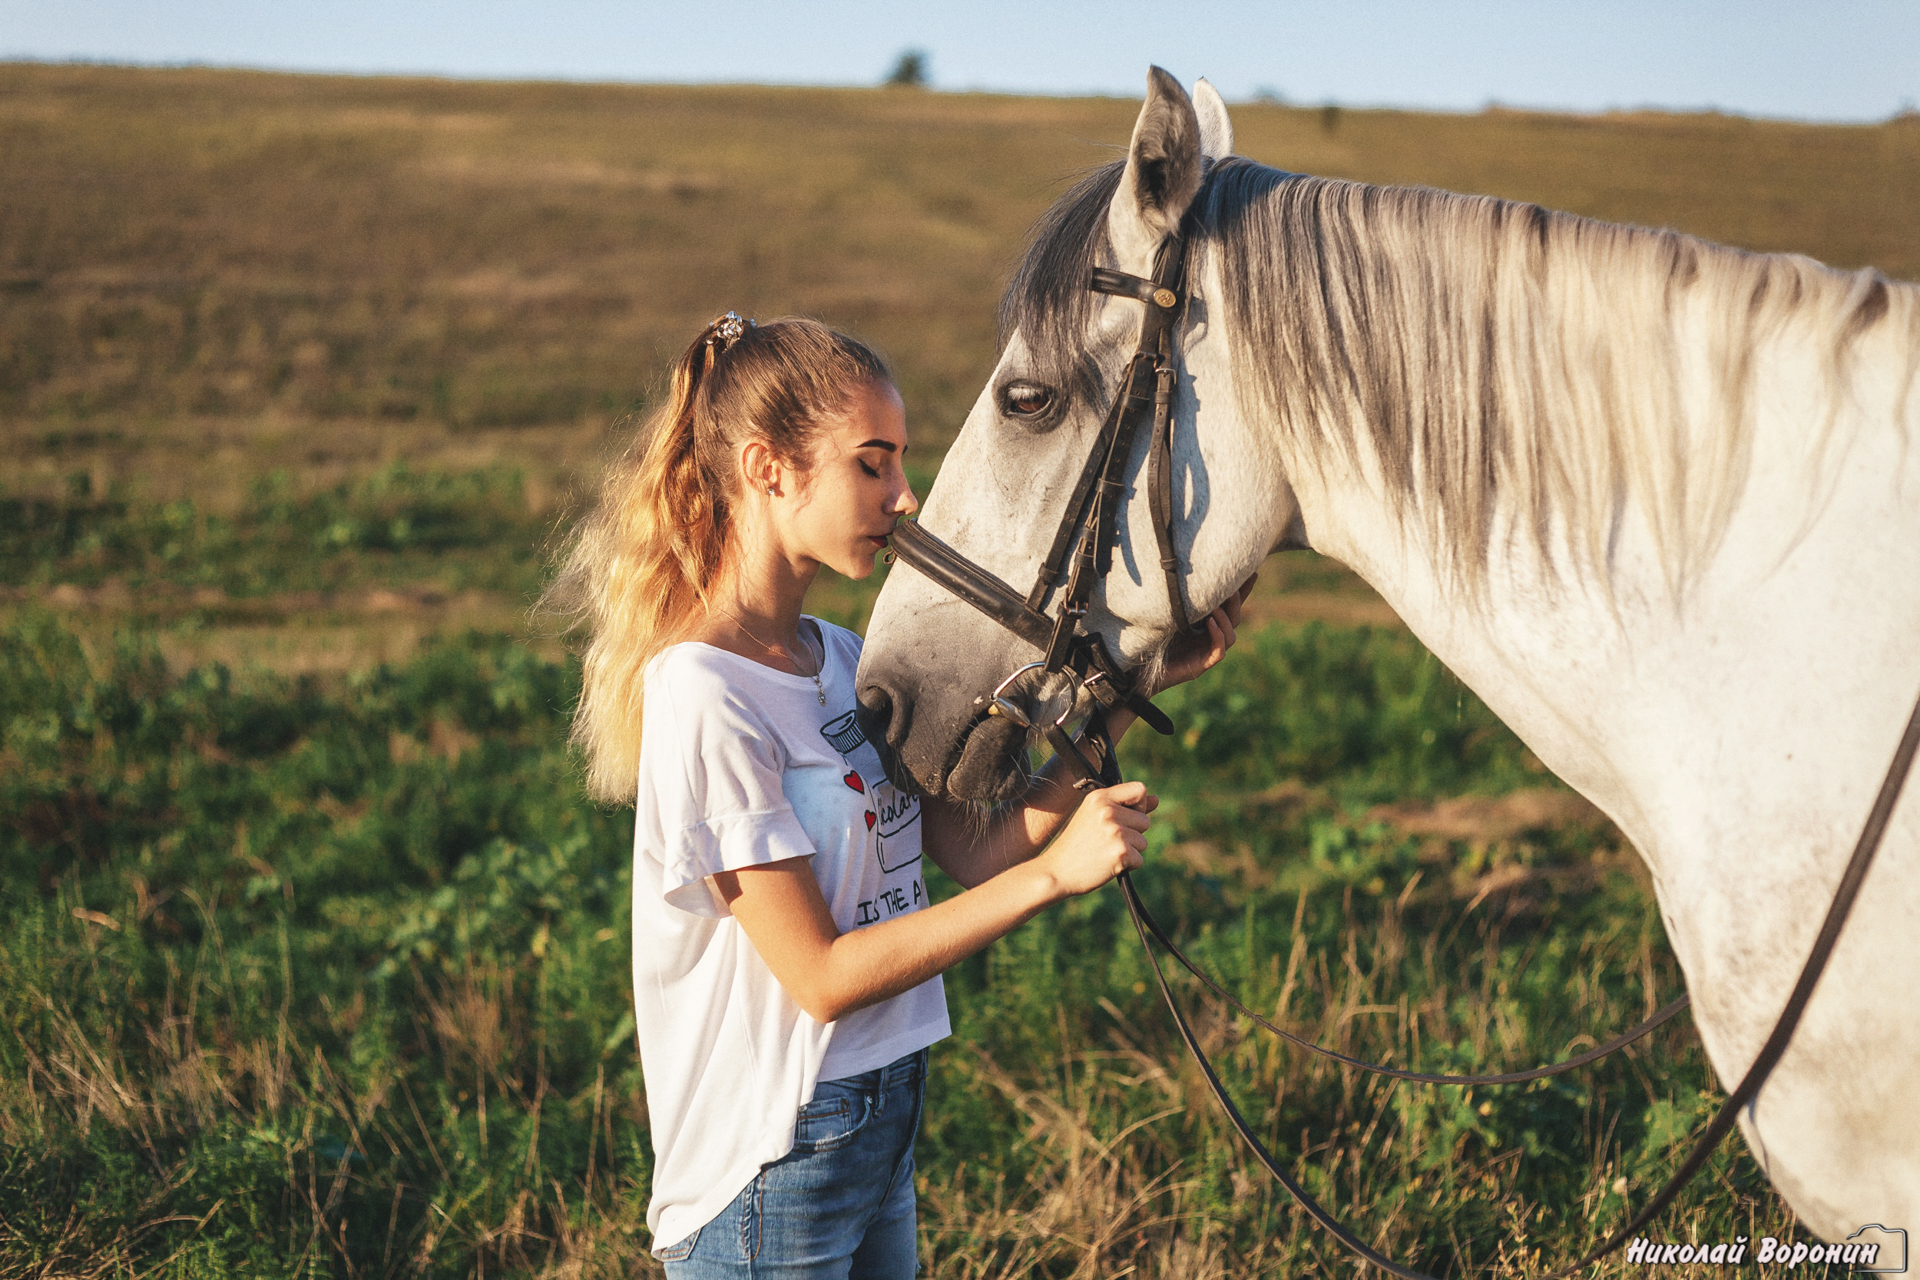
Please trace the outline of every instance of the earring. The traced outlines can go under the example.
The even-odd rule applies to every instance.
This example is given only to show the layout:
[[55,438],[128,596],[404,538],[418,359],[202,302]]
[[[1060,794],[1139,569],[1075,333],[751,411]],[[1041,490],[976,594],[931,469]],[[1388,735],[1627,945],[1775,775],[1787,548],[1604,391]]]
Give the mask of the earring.
[[773,497],[777,496],[775,487],[769,486],[766,490],[766,492],[769,497]]

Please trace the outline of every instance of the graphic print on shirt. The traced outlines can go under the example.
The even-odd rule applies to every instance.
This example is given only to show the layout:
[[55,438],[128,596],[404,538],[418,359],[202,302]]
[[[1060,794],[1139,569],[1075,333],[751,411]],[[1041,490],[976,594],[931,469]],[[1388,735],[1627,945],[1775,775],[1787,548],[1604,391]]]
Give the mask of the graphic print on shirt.
[[[895,872],[919,860],[917,841],[910,853],[896,841],[891,851],[888,842],[920,819],[919,797],[899,791],[885,776],[877,751],[871,745],[851,710],[823,725],[821,733],[850,766],[843,780],[852,789],[867,796],[866,824],[875,837],[875,852],[883,872]],[[923,893],[915,883],[914,901],[920,901]]]

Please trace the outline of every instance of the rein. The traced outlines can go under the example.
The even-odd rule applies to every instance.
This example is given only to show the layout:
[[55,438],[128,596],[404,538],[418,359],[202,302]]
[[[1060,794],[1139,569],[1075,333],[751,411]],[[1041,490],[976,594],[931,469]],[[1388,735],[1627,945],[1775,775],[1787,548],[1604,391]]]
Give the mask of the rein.
[[[1778,1021],[1747,1072],[1702,1132],[1689,1155],[1638,1213],[1579,1261],[1548,1274],[1541,1280],[1563,1280],[1622,1247],[1674,1201],[1736,1124],[1740,1112],[1752,1104],[1788,1046],[1827,963],[1873,861],[1920,744],[1920,703],[1918,699],[1817,937]],[[1244,1006],[1188,960],[1169,939],[1148,910],[1128,872],[1120,872],[1118,880],[1160,992],[1184,1041],[1233,1127],[1259,1161],[1313,1219],[1362,1260],[1403,1280],[1436,1280],[1430,1276],[1397,1263],[1368,1246],[1285,1171],[1238,1110],[1175,999],[1149,938],[1157,941],[1186,968],[1236,1009],[1278,1036],[1340,1062],[1391,1078],[1439,1084],[1516,1083],[1559,1073],[1590,1062],[1641,1037],[1679,1013],[1689,1002],[1685,995],[1633,1029],[1578,1057],[1532,1071],[1488,1076],[1445,1076],[1406,1072],[1350,1058],[1287,1033]],[[1119,772],[1108,742],[1099,781],[1103,785],[1118,784]],[[1091,730],[1104,738],[1103,727]]]
[[[1035,647],[1045,658],[1016,669],[987,700],[987,715],[1002,715],[1042,734],[1077,777],[1076,789],[1116,785],[1122,780],[1105,716],[1123,704],[1161,734],[1173,733],[1173,723],[1136,688],[1132,674],[1115,661],[1100,635],[1080,630],[1093,588],[1110,570],[1127,465],[1140,426],[1151,418],[1147,465],[1149,508],[1176,629],[1192,627],[1172,533],[1171,452],[1174,322],[1182,305],[1185,239],[1168,235],[1156,252],[1151,279],[1096,267],[1088,286],[1095,292],[1138,300],[1146,306],[1138,340],[1033,587],[1025,596],[909,519],[898,522],[891,540],[893,555]],[[1690,1006],[1685,994],[1635,1027],[1576,1057],[1527,1071],[1480,1075],[1443,1075],[1408,1071],[1349,1057],[1287,1032],[1240,1002],[1186,957],[1150,913],[1127,871],[1117,878],[1160,993],[1218,1103],[1254,1155],[1313,1219],[1360,1259],[1403,1280],[1434,1280],[1379,1254],[1323,1207],[1280,1164],[1242,1116],[1201,1046],[1163,973],[1154,942],[1218,996],[1273,1035],[1347,1066],[1409,1082],[1454,1085],[1516,1084],[1574,1070],[1640,1039]],[[1857,897],[1920,745],[1920,701],[1911,717],[1816,940],[1778,1022],[1746,1074],[1707,1126],[1689,1156],[1637,1214],[1584,1259],[1545,1278],[1559,1280],[1617,1250],[1674,1200],[1750,1105],[1786,1049]],[[1064,673],[1091,699],[1091,712],[1077,741],[1064,727],[1079,701],[1078,693],[1052,724],[1037,724],[1004,694],[1028,672],[1038,669],[1046,678]],[[1055,617],[1044,611],[1064,576],[1065,588]]]

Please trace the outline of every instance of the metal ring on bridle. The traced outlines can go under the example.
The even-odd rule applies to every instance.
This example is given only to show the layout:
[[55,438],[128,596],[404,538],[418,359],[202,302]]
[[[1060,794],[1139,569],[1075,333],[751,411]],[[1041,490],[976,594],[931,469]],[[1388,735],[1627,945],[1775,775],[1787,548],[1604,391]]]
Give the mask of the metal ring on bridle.
[[1045,670],[1046,662],[1034,661],[1016,668],[994,691],[989,700],[988,714],[1002,716],[1027,729],[1063,728],[1078,704],[1080,691],[1089,683],[1102,677],[1098,672],[1084,681],[1071,672],[1063,672],[1074,692],[1060,716],[1049,726],[1038,725],[1015,704],[1002,695],[1023,675],[1032,670]]

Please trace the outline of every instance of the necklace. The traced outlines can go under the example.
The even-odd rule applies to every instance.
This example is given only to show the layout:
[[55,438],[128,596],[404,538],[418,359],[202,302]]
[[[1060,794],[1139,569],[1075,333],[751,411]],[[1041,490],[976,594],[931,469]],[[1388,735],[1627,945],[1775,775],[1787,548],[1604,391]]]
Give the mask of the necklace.
[[[721,612],[735,622],[742,632],[768,653],[783,656],[795,669],[796,673],[809,676],[815,685],[819,705],[824,707],[827,702],[821,676],[824,665],[824,657],[816,666],[814,672],[806,672],[793,652],[784,646],[775,646],[762,639],[754,632],[736,615],[722,607]],[[803,640],[801,646],[806,647]]]

